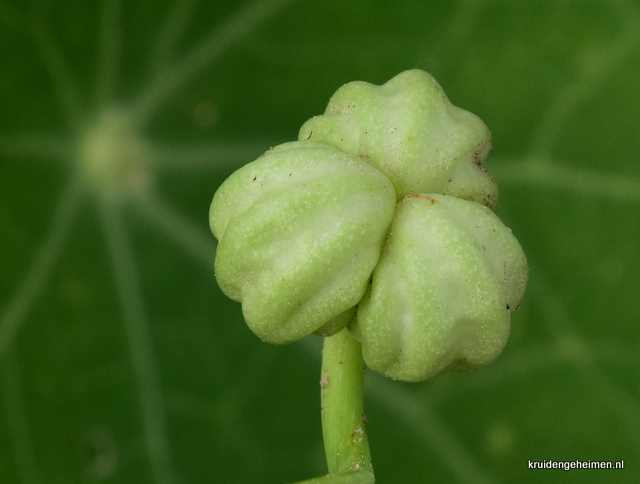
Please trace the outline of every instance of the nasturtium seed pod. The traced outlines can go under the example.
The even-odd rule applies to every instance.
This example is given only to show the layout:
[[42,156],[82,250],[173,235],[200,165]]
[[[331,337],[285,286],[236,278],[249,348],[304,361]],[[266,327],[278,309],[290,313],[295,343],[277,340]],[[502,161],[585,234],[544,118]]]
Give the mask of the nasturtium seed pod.
[[274,343],[288,343],[317,331],[328,334],[338,331],[347,324],[354,307],[361,299],[380,254],[380,250],[395,210],[396,196],[391,182],[380,171],[358,158],[325,144],[310,142],[292,142],[275,147],[253,162],[237,170],[223,183],[214,196],[210,211],[210,226],[219,243],[215,263],[216,277],[223,292],[232,299],[242,302],[243,314],[248,325],[262,340]]
[[219,242],[215,262],[216,278],[225,295],[240,302],[247,325],[264,341],[287,344],[313,333],[329,336],[347,327],[361,344],[365,362],[374,372],[405,381],[422,381],[445,369],[477,368],[493,361],[502,352],[510,332],[510,313],[518,307],[523,297],[528,271],[525,255],[512,233],[490,209],[497,200],[497,185],[484,169],[484,160],[492,146],[488,128],[478,117],[451,104],[434,78],[421,70],[405,71],[381,86],[360,82],[347,83],[334,94],[324,114],[308,120],[301,128],[298,141],[277,146],[232,174],[215,193],[210,211],[210,228]]
[[488,364],[502,352],[510,331],[510,313],[519,306],[524,292],[528,271],[525,256],[519,244],[511,232],[490,209],[478,203],[440,194],[409,194],[399,202],[369,288],[358,306],[357,316],[350,328],[361,343],[366,364],[375,371],[392,378],[407,381],[422,381],[445,369],[472,369]]
[[486,125],[475,115],[451,104],[437,81],[426,72],[416,69],[403,72],[381,86],[359,81],[345,84],[332,97],[324,114],[310,119],[302,126],[298,139],[325,143],[359,157],[382,171],[393,182],[398,199],[412,193],[440,193],[478,202],[490,207],[495,204],[498,192],[496,184],[484,169],[483,163],[491,148],[491,135]]

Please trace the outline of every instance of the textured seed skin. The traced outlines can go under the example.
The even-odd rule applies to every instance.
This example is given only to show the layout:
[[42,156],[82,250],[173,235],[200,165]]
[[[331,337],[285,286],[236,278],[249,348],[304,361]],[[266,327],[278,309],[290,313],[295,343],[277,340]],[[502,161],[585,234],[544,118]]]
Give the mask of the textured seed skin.
[[[245,318],[251,329],[263,340],[274,343],[287,343],[312,333],[357,304],[365,290],[367,282],[379,257],[381,245],[395,208],[395,192],[389,180],[377,170],[358,159],[327,145],[295,142],[278,146],[232,174],[215,194],[210,211],[210,225],[219,242],[215,263],[216,277],[224,293],[234,300],[241,301]],[[331,333],[347,325],[348,317],[342,317],[338,324],[328,325]]]
[[210,228],[219,242],[215,262],[216,277],[224,294],[241,303],[246,323],[262,340],[277,344],[292,342],[313,333],[328,337],[346,327],[362,344],[365,363],[374,371],[403,381],[422,381],[445,369],[470,369],[486,365],[499,356],[510,333],[510,314],[522,301],[528,274],[527,261],[518,241],[491,210],[497,199],[498,187],[484,168],[484,161],[491,149],[491,134],[480,118],[451,104],[434,78],[422,71],[410,69],[380,86],[358,81],[344,85],[333,95],[324,114],[308,120],[301,128],[298,141],[279,145],[232,174],[215,193],[210,210]]
[[491,210],[480,204],[446,195],[425,194],[407,196],[399,202],[394,219],[384,244],[381,257],[373,273],[372,283],[358,306],[357,320],[350,327],[362,344],[365,361],[370,368],[386,376],[405,381],[422,381],[447,368],[476,368],[492,362],[503,350],[510,332],[510,314],[521,302],[527,277],[526,259],[516,239]]
[[323,115],[312,118],[303,125],[299,133],[299,139],[326,143],[363,159],[383,172],[392,181],[399,199],[410,193],[442,193],[478,202],[491,207],[496,203],[498,192],[497,185],[484,169],[484,161],[491,149],[491,137],[489,129],[477,116],[451,104],[437,81],[428,73],[415,69],[403,72],[381,86],[359,81],[345,84],[332,97]]

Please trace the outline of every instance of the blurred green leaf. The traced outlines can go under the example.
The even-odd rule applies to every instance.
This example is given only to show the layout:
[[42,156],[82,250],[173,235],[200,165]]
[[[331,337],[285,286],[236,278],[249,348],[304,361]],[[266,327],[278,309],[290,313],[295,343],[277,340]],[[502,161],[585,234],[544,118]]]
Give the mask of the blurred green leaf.
[[[325,474],[319,417],[319,337],[279,348],[262,343],[245,328],[239,305],[223,297],[213,276],[215,241],[208,231],[207,210],[214,192],[225,177],[272,145],[295,139],[300,124],[321,111],[340,84],[357,79],[380,84],[407,68],[421,68],[435,75],[453,103],[479,115],[492,130],[495,150],[486,165],[502,187],[497,212],[520,240],[530,261],[531,276],[523,307],[514,314],[512,336],[503,355],[489,367],[475,372],[445,374],[414,386],[367,374],[366,406],[376,476],[379,483],[460,482],[638,482],[640,446],[639,326],[640,249],[640,169],[636,147],[640,132],[640,4],[635,1],[467,1],[437,2],[362,0],[199,2],[192,0],[158,1],[0,0],[0,200],[0,474],[2,482],[43,483],[97,482],[120,483],[285,483]],[[625,460],[625,470],[528,470],[528,461],[614,461]],[[100,145],[86,143],[109,112],[130,113],[134,123]],[[94,161],[103,157],[107,165],[87,165],[89,147]]]

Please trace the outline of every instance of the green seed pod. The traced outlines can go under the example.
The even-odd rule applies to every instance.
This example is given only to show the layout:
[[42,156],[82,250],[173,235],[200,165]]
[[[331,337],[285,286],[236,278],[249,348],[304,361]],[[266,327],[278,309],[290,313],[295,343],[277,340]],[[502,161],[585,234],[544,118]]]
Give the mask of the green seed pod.
[[522,249],[511,233],[490,209],[497,199],[497,186],[482,166],[491,147],[490,132],[478,117],[451,104],[436,81],[424,71],[410,70],[380,86],[358,81],[344,86],[333,96],[324,115],[309,119],[300,130],[299,141],[278,146],[232,174],[215,193],[210,212],[210,228],[219,241],[215,264],[217,282],[227,296],[242,303],[243,313],[250,328],[263,340],[273,343],[289,343],[312,333],[332,336],[346,326],[362,344],[364,360],[371,369],[391,378],[420,382],[447,368],[457,369],[476,368],[491,362],[502,352],[510,331],[510,313],[520,305],[529,272]]
[[386,376],[405,381],[422,381],[446,368],[469,369],[485,365],[497,358],[505,345],[510,331],[510,313],[519,306],[524,292],[528,269],[523,251],[511,232],[492,211],[480,204],[445,195],[427,194],[423,195],[408,195],[399,202],[378,263],[373,273],[372,284],[358,306],[357,319],[351,328],[357,338],[362,342],[364,358],[370,368]]
[[248,326],[263,340],[273,343],[285,343],[297,340],[315,331],[335,333],[347,324],[353,308],[361,298],[380,255],[380,250],[395,209],[396,196],[390,181],[378,170],[358,159],[327,145],[308,142],[292,142],[273,148],[255,161],[239,169],[224,182],[214,196],[210,211],[210,224],[213,233],[219,241],[215,263],[216,276],[223,293],[241,303]]
[[432,76],[422,70],[409,70],[398,75],[383,85],[379,86],[364,82],[351,82],[341,87],[331,99],[324,114],[310,119],[300,128],[299,139],[326,143],[362,159],[379,169],[392,181],[399,199],[410,193],[442,193],[478,202],[492,208],[497,198],[497,185],[483,168],[483,163],[491,148],[491,135],[486,125],[475,115],[451,104],[440,86]]

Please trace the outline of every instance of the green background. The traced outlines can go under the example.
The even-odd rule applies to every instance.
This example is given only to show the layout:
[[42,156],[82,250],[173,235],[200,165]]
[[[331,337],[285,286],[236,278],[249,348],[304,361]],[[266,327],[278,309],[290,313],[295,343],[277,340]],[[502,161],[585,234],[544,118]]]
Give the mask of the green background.
[[[494,150],[485,165],[501,186],[496,212],[518,237],[530,261],[530,281],[522,308],[513,314],[512,336],[500,359],[476,372],[445,373],[418,385],[395,382],[367,372],[365,406],[377,483],[388,484],[435,482],[640,482],[640,305],[637,300],[640,286],[640,3],[629,0],[575,1],[261,0],[254,2],[160,1],[0,0],[0,427],[0,483],[285,483],[325,474],[319,415],[320,337],[284,346],[263,344],[243,324],[240,305],[223,297],[212,274],[216,243],[208,229],[208,206],[217,187],[232,171],[272,146],[295,138],[303,121],[322,112],[332,93],[343,83],[357,79],[381,84],[405,69],[420,68],[434,74],[453,103],[479,115],[492,130]],[[84,148],[92,129],[114,105],[134,114],[135,124],[106,140],[98,151],[107,157],[101,172],[90,176]],[[527,470],[527,462],[546,460],[625,461],[625,470]]]

